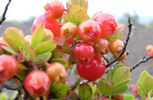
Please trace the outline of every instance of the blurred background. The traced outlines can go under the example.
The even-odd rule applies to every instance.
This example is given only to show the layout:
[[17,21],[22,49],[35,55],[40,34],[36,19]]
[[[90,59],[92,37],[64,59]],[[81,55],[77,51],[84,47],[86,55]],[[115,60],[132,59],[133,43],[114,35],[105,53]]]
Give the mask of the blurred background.
[[[147,57],[147,53],[145,49],[147,45],[151,44],[152,46],[153,44],[153,11],[152,0],[88,0],[89,2],[88,13],[91,18],[94,13],[95,13],[99,11],[102,11],[106,13],[110,13],[115,16],[119,24],[125,24],[126,26],[124,32],[123,30],[124,36],[123,41],[126,37],[128,32],[128,17],[130,17],[133,24],[131,39],[130,40],[127,49],[127,51],[129,51],[128,59],[124,62],[126,66],[131,67],[140,60],[143,56]],[[0,35],[2,35],[7,27],[16,27],[23,31],[26,34],[31,34],[31,27],[33,22],[35,18],[43,14],[44,14],[45,10],[42,8],[51,0],[12,0],[7,12],[5,21],[0,28]],[[131,76],[132,80],[129,85],[130,87],[132,84],[136,84],[140,74],[143,70],[148,70],[149,74],[153,75],[153,60],[149,60],[149,61],[143,64],[142,64],[137,68],[131,72]],[[8,1],[9,0],[0,0],[0,19],[6,5]],[[65,5],[66,5],[67,0],[59,0]],[[127,93],[131,93],[129,90]]]

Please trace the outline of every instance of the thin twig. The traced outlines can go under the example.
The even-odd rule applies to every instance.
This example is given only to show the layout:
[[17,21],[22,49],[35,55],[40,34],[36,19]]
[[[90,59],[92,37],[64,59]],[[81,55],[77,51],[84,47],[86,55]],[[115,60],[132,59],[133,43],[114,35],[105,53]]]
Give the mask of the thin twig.
[[9,0],[9,1],[6,6],[1,19],[0,21],[0,25],[5,21],[6,17],[5,18],[6,14],[6,13],[8,9],[8,7],[11,2],[11,0]]
[[141,64],[146,62],[152,58],[153,58],[153,54],[152,56],[145,58],[147,57],[143,57],[139,60],[141,61],[138,61],[135,65],[130,68],[130,72],[134,70],[136,68]]
[[109,63],[109,61],[106,55],[103,56],[103,57],[106,62]]
[[111,62],[106,65],[106,69],[108,67],[118,60],[124,53],[126,49],[128,42],[129,41],[132,28],[132,23],[131,25],[130,17],[128,21],[129,25],[128,26],[129,30],[126,40],[124,43],[124,45],[121,52],[120,53],[116,59],[115,59]]

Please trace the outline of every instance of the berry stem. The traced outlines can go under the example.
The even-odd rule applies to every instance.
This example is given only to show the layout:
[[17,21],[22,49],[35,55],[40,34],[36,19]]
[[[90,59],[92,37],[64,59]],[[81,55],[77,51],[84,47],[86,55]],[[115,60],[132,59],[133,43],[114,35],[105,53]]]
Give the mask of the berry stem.
[[23,61],[24,58],[23,57],[20,53],[17,53],[11,56],[15,58],[18,57],[19,57],[19,61]]
[[41,61],[47,66],[51,65],[50,64],[44,60],[42,59],[34,59],[37,60]]
[[32,66],[35,70],[39,70],[38,69],[36,65],[32,63],[30,63],[29,66]]

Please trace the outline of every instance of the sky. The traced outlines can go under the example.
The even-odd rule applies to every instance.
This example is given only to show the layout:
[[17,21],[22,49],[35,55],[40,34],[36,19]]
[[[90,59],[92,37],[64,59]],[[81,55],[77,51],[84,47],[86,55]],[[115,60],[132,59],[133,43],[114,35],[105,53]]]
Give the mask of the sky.
[[[88,14],[92,17],[93,14],[99,11],[103,11],[103,12],[112,14],[116,17],[122,16],[123,13],[128,11],[129,13],[133,14],[134,9],[135,10],[139,16],[153,16],[153,7],[152,0],[88,0],[89,2]],[[36,17],[41,15],[44,14],[45,10],[43,8],[47,3],[51,1],[52,0],[12,0],[12,1],[8,9],[6,16],[7,19],[5,20],[16,20],[20,21],[29,19],[31,16],[35,16]],[[8,1],[9,0],[0,0],[0,15],[2,15],[5,7]],[[67,0],[60,0],[64,5],[65,7]]]

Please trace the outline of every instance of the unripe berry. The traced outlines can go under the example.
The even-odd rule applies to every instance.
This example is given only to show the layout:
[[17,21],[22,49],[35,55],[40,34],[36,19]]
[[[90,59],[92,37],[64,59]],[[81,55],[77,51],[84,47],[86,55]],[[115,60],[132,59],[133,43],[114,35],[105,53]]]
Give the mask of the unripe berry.
[[153,46],[152,45],[148,45],[146,48],[147,53],[148,52],[152,52],[151,51],[153,52]]

